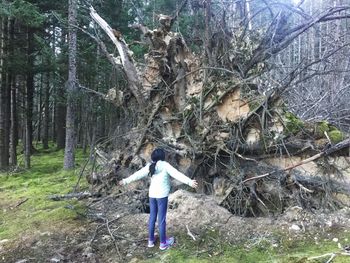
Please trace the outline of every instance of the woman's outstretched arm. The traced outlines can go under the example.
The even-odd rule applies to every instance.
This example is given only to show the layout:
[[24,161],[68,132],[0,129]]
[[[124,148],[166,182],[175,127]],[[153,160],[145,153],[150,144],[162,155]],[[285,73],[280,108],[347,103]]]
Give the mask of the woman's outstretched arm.
[[126,185],[130,183],[141,179],[147,176],[149,172],[149,165],[146,165],[146,166],[136,172],[130,176],[124,179],[119,182],[120,185]]
[[181,182],[190,186],[193,188],[197,188],[198,184],[196,180],[193,180],[188,177],[182,173],[178,171],[178,170],[168,163],[166,161],[166,170],[170,176]]

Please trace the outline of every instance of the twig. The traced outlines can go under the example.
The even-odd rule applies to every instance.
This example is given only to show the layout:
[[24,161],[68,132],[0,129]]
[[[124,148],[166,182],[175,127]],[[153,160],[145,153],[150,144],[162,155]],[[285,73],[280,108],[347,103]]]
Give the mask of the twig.
[[81,171],[79,175],[79,177],[73,191],[75,193],[77,190],[77,188],[79,184],[81,179],[86,167],[87,167],[88,164],[90,160],[90,158],[87,158],[87,160],[84,165],[82,170]]
[[333,252],[330,258],[326,263],[329,263],[335,258],[336,254],[334,253]]
[[17,208],[18,207],[30,199],[28,198],[26,198],[22,200],[17,203],[13,208]]
[[109,222],[107,218],[106,220],[106,227],[112,239],[118,254],[119,258],[121,259],[122,257],[120,253],[119,247],[117,246],[115,238],[113,234],[110,229],[109,224]]
[[326,131],[324,131],[324,135],[325,135],[330,145],[332,144],[332,143]]
[[311,193],[315,192],[314,191],[307,188],[300,183],[295,179],[294,181],[300,188],[306,192]]
[[252,162],[258,163],[258,161],[254,159],[242,156],[242,155],[236,152],[234,152],[235,155],[244,160],[249,161],[254,161]]
[[189,229],[188,225],[186,225],[187,232],[187,236],[188,234],[195,242],[196,240],[196,239],[194,235],[193,235]]

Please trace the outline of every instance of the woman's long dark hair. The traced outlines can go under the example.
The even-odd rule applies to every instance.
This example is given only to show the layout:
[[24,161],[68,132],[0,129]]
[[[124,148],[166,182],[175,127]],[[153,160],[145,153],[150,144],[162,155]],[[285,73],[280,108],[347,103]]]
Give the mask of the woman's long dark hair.
[[159,148],[158,148],[154,150],[151,155],[152,162],[150,166],[149,167],[149,175],[151,176],[155,173],[155,169],[157,161],[162,160],[160,161],[164,161],[165,159],[165,153],[163,149]]

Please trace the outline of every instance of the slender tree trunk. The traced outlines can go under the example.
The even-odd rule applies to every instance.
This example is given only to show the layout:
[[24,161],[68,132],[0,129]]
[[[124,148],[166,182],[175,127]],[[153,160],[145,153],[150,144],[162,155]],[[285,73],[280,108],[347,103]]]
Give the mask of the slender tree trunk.
[[[53,117],[54,127],[55,127],[53,137],[55,137],[57,146],[57,149],[64,149],[65,147],[66,127],[66,98],[65,90],[61,81],[56,79],[55,75],[55,71],[54,74],[54,79],[55,99],[54,104],[55,104]],[[62,30],[61,49],[65,45],[65,41],[67,34],[65,30]]]
[[50,90],[50,86],[49,82],[50,74],[51,73],[47,72],[44,77],[44,111],[43,130],[43,139],[42,137],[43,147],[44,149],[48,149],[49,148],[48,144],[49,138],[49,125],[50,119],[49,102]]
[[26,123],[25,128],[26,126],[25,137],[25,166],[27,169],[30,168],[30,156],[33,148],[32,144],[33,132],[33,127],[32,123],[33,117],[33,109],[34,87],[34,76],[33,72],[34,62],[34,55],[33,57],[34,49],[34,33],[32,28],[28,27],[27,37],[28,45],[27,56],[28,64],[28,68],[26,80]]
[[[12,69],[9,84],[9,92],[8,96],[9,100],[9,130],[9,148],[10,166],[17,166],[17,150],[18,136],[17,113],[17,99],[16,78],[15,74]],[[15,25],[15,21],[11,18],[9,26],[9,48],[10,56],[13,56],[14,52],[14,45]]]
[[4,65],[4,61],[3,59],[5,52],[4,47],[5,49],[5,22],[6,22],[5,18],[0,18],[0,30],[1,28],[0,35],[0,170],[2,170],[7,169],[8,165],[8,154],[6,151],[6,119],[5,121],[6,115],[6,100],[5,102],[6,87],[4,79],[5,79]]
[[54,119],[55,124],[56,128],[56,137],[57,149],[63,149],[65,146],[66,126],[65,128],[66,118],[66,106],[64,105],[65,97],[65,92],[63,88],[64,87],[58,87],[56,91],[56,97],[55,101],[56,107]]
[[18,132],[17,108],[17,93],[16,82],[16,78],[14,77],[11,82],[11,117],[10,138],[10,165],[12,166],[16,166],[17,164],[17,152]]
[[38,96],[39,96],[38,100],[37,107],[38,120],[36,129],[37,131],[37,143],[41,141],[41,135],[42,117],[43,104],[42,99],[43,101],[42,96],[44,83],[43,82],[43,73],[41,73],[40,80],[40,85],[39,92]]
[[69,0],[69,8],[68,12],[69,30],[68,46],[69,54],[69,69],[68,73],[67,94],[68,94],[67,99],[66,127],[66,139],[65,148],[64,165],[64,169],[70,169],[74,168],[75,162],[75,155],[76,133],[75,121],[76,109],[75,95],[76,93],[76,44],[76,27],[75,29],[77,14],[77,4],[76,0]]
[[208,60],[209,67],[210,66],[215,66],[214,60],[212,52],[211,41],[212,34],[210,22],[211,20],[211,0],[207,0],[206,2],[205,15],[205,49]]

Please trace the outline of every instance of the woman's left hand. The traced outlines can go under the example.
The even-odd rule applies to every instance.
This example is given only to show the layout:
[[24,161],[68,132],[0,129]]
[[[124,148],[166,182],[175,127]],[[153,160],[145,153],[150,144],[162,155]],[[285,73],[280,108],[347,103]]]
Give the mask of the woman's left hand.
[[198,186],[198,182],[196,180],[192,180],[190,185],[191,187],[196,189]]
[[124,184],[123,180],[119,180],[121,181],[118,181],[118,185],[120,186],[124,186]]

